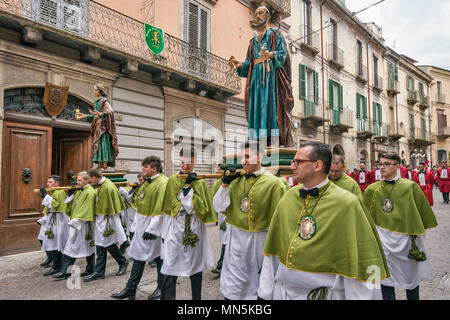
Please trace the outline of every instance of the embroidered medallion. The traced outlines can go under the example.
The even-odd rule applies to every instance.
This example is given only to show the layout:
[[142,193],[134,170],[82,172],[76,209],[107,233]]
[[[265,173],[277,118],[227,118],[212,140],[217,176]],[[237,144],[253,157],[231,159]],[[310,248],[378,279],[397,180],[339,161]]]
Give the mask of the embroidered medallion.
[[144,198],[144,190],[142,190],[139,195],[139,200],[143,200]]
[[316,231],[316,223],[315,219],[311,216],[304,216],[306,217],[302,217],[298,225],[298,230],[297,232],[299,237],[304,240],[310,240],[315,235]]
[[243,198],[240,203],[240,208],[242,212],[247,213],[249,212],[250,204],[250,202],[247,196]]
[[392,211],[393,209],[393,202],[389,199],[384,199],[382,203],[382,209],[383,211],[388,213]]

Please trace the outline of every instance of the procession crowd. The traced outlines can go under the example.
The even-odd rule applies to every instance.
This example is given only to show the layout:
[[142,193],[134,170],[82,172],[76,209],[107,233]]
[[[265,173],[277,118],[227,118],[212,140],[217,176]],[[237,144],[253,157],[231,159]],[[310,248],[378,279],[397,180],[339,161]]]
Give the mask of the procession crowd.
[[159,157],[151,156],[143,160],[138,184],[119,188],[102,174],[100,169],[77,173],[77,186],[67,191],[54,189],[61,181],[60,176],[49,176],[47,188],[41,188],[43,216],[38,222],[41,226],[39,238],[48,258],[41,266],[51,268],[43,274],[60,280],[72,277],[71,268],[78,258],[87,258],[86,270],[81,274],[85,282],[104,279],[108,251],[118,264],[117,277],[126,274],[129,263],[124,253],[133,259],[131,270],[125,289],[111,296],[116,299],[134,299],[147,262],[156,263],[159,285],[147,299],[176,299],[177,276],[190,277],[193,300],[201,299],[202,275],[205,270],[215,266],[205,224],[216,223],[222,247],[219,261],[212,271],[220,275],[220,291],[226,300],[357,299],[395,299],[394,287],[406,289],[408,299],[419,299],[419,283],[432,279],[431,268],[424,245],[426,230],[438,226],[433,211],[432,187],[436,180],[447,204],[450,185],[450,170],[444,161],[434,175],[422,162],[416,171],[401,166],[399,156],[394,153],[382,154],[373,171],[366,170],[364,164],[353,174],[346,172],[344,157],[332,154],[327,145],[315,141],[302,144],[291,163],[292,175],[287,177],[275,176],[261,165],[265,150],[248,142],[242,146],[241,157],[242,171],[226,170],[210,189],[205,180],[195,172],[196,156],[193,147],[180,150],[180,172],[166,178]]

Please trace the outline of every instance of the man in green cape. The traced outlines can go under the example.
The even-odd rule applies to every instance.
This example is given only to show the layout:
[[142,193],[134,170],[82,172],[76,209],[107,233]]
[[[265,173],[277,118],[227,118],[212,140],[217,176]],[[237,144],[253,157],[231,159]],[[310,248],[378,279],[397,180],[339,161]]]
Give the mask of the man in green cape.
[[95,217],[94,210],[96,193],[92,186],[89,185],[88,173],[84,171],[77,174],[77,187],[76,191],[70,189],[69,194],[65,201],[66,205],[66,214],[70,217],[69,226],[69,232],[68,239],[65,245],[63,252],[62,266],[59,272],[51,276],[56,279],[67,279],[71,274],[68,270],[75,262],[77,258],[86,257],[87,265],[85,270],[80,276],[88,276],[94,272],[95,257],[94,234],[94,225]]
[[[46,252],[49,252],[52,258],[52,268],[44,274],[44,277],[58,273],[61,267],[62,257],[63,256],[62,252],[66,243],[68,235],[68,224],[69,219],[65,212],[65,205],[66,193],[62,190],[57,190],[47,193],[45,188],[40,188],[42,199],[43,197],[42,205],[44,205],[47,210],[48,219],[45,228],[45,232],[46,236],[43,241],[42,250]],[[61,180],[61,176],[53,175],[48,178],[47,185],[48,188],[59,187]]]
[[160,256],[161,243],[160,238],[162,231],[162,207],[167,181],[167,177],[160,175],[161,161],[158,157],[154,156],[146,157],[142,162],[145,183],[134,193],[138,195],[135,229],[135,235],[131,243],[128,254],[133,260],[133,264],[130,276],[125,288],[119,293],[114,293],[111,297],[117,299],[124,299],[135,300],[137,287],[142,277],[146,262]]
[[330,169],[332,156],[328,146],[319,142],[307,142],[300,147],[291,163],[291,168],[294,172],[294,179],[301,184],[290,189],[280,201],[273,216],[264,248],[264,262],[262,268],[258,296],[266,300],[349,299],[381,299],[380,280],[389,276],[388,270],[381,243],[357,197],[351,193],[329,182],[327,177]]
[[426,229],[437,227],[437,221],[425,195],[415,181],[399,177],[397,172],[401,159],[396,153],[386,153],[381,155],[380,162],[381,172],[384,180],[371,184],[364,193],[364,203],[368,210],[368,214],[372,216],[379,234],[386,255],[391,277],[381,281],[383,300],[395,300],[395,287],[406,289],[407,300],[419,300],[419,282],[424,281],[432,281],[432,274],[430,264],[426,257],[424,244]]
[[214,210],[225,214],[228,232],[223,266],[221,272],[220,289],[225,299],[234,300],[245,300],[256,299],[260,273],[263,260],[262,250],[265,242],[270,222],[278,202],[286,192],[286,188],[282,181],[271,173],[265,171],[261,164],[264,154],[260,144],[247,142],[242,147],[242,158],[241,163],[245,173],[231,175],[224,171],[223,182],[213,199]]
[[82,280],[86,282],[105,278],[107,255],[108,251],[119,265],[119,269],[115,276],[120,276],[125,274],[128,264],[127,260],[120,250],[118,246],[124,243],[127,239],[119,215],[126,207],[122,198],[116,186],[108,179],[104,177],[100,169],[91,169],[88,173],[92,184],[96,186],[95,223],[95,241],[97,257],[94,273]]
[[363,201],[363,198],[361,190],[357,182],[345,173],[344,174],[345,164],[343,156],[339,155],[333,155],[329,175],[330,182],[334,183],[335,185],[356,195],[361,202]]
[[181,174],[188,174],[187,178],[183,179],[177,174],[172,175],[169,179],[167,184],[162,212],[170,217],[167,222],[162,254],[163,265],[161,271],[164,276],[161,292],[161,300],[176,300],[176,281],[178,276],[189,276],[191,281],[192,295],[193,300],[201,300],[202,272],[213,265],[213,258],[205,224],[217,222],[217,218],[212,207],[212,200],[209,188],[204,179],[197,179],[197,175],[194,171],[195,165],[195,148],[183,148],[180,152],[180,160]]

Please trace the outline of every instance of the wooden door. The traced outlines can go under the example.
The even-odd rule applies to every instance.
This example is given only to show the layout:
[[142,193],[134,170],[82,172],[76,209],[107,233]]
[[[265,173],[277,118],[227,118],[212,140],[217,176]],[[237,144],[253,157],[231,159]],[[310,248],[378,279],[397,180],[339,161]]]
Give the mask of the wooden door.
[[71,170],[75,174],[81,171],[88,171],[90,167],[91,152],[90,147],[90,132],[70,131],[58,129],[54,129],[53,156],[53,162],[52,173],[55,174],[60,175],[62,179],[62,185],[69,185],[72,180],[69,178],[68,174]]
[[[34,194],[33,189],[44,187],[51,170],[52,140],[52,128],[41,126],[10,122],[4,121],[3,126],[3,144],[2,161],[1,196],[2,202],[0,206],[1,210],[0,223],[0,255],[40,248],[37,238],[40,226],[35,223],[41,215],[41,199],[39,194]],[[25,182],[22,177],[24,169],[31,169],[31,181]]]

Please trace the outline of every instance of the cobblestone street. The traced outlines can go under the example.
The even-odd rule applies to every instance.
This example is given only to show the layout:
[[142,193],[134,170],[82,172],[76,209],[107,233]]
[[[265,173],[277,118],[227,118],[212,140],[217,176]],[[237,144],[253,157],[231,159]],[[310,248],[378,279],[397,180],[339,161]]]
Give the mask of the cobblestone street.
[[[105,279],[86,283],[81,281],[78,288],[70,289],[75,283],[69,280],[57,281],[50,277],[45,277],[41,275],[47,270],[38,265],[45,260],[45,255],[43,251],[0,257],[0,299],[46,299],[85,300],[110,299],[112,293],[119,292],[124,288],[129,276],[131,268],[131,262],[126,275],[119,277],[115,276],[118,266],[112,257],[108,255],[108,262]],[[437,218],[439,226],[429,231],[427,235],[426,245],[431,263],[434,277],[431,283],[422,282],[420,292],[422,300],[450,300],[450,205],[443,204],[441,195],[435,188],[434,193],[435,206],[433,208]],[[211,273],[211,268],[203,273],[203,282],[202,299],[224,300],[219,290],[219,280],[216,274]],[[140,300],[144,300],[156,288],[156,269],[147,265],[136,296]],[[191,299],[189,277],[178,277],[177,299]],[[215,262],[218,258],[221,246],[217,238],[217,226],[211,224],[207,227]],[[85,266],[85,259],[77,259],[76,264],[83,273]],[[405,299],[405,291],[397,289],[397,299]]]

